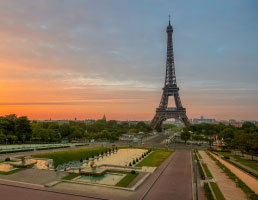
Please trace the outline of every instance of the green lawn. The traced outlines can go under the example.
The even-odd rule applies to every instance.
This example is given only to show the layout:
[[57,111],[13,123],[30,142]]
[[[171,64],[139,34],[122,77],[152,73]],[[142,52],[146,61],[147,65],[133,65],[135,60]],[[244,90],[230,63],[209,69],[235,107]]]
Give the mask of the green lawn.
[[[127,187],[134,179],[135,178],[137,177],[138,173],[133,174],[130,172],[121,171],[115,170],[108,170],[107,173],[113,173],[126,174],[126,176],[118,182],[115,186],[120,187]],[[81,175],[79,174],[70,174],[66,176],[62,179],[67,180],[71,180]]]
[[96,147],[95,148],[91,148],[74,150],[65,151],[49,153],[33,155],[33,157],[42,158],[46,158],[53,159],[54,164],[55,168],[60,164],[62,164],[66,163],[70,161],[80,161],[81,157],[84,161],[88,155],[89,159],[90,158],[94,155],[96,156],[99,153],[103,152],[110,148]]
[[0,171],[0,175],[7,175],[11,174],[24,170],[24,168],[20,168],[7,172]]
[[81,175],[79,174],[77,174],[73,173],[75,174],[70,174],[62,178],[65,180],[71,180]]
[[144,158],[141,162],[136,165],[138,167],[146,166],[153,167],[157,167],[163,162],[171,155],[173,151],[157,150],[155,150],[155,151],[151,153],[148,157]]
[[115,170],[107,170],[106,172],[110,173],[114,173],[125,174],[130,174],[130,172],[123,171]]
[[206,164],[202,163],[203,168],[207,177],[209,178],[213,178],[212,174],[211,173]]
[[204,185],[205,197],[206,195],[207,200],[214,200],[212,193],[209,186],[207,182],[205,182]]
[[198,150],[196,150],[196,152],[198,159],[202,159],[202,156],[200,154]]
[[133,173],[128,173],[123,179],[118,182],[115,186],[120,187],[126,187],[137,177],[138,173],[132,174]]
[[225,200],[225,199],[221,191],[218,186],[215,182],[210,182],[210,184],[215,195],[217,199],[218,200]]
[[254,160],[253,161],[249,159],[245,159],[240,156],[232,154],[233,153],[227,152],[217,152],[224,156],[232,157],[236,159],[236,161],[240,163],[253,169],[258,171],[258,161]]

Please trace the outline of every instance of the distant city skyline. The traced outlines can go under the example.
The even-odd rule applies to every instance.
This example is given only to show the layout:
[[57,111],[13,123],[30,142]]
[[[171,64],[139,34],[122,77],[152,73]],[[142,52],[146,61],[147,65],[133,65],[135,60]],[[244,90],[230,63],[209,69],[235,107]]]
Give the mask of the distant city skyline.
[[243,1],[239,0],[218,1],[204,0],[191,0],[187,3],[177,0],[165,0],[161,1],[147,0],[138,1],[134,0],[128,1],[106,0],[86,1],[82,0],[74,1],[64,0],[42,1],[33,1],[25,0],[17,1],[12,0],[0,2],[0,34],[1,38],[0,53],[0,116],[14,113],[20,116],[24,115],[32,119],[45,120],[50,118],[55,119],[101,119],[105,113],[108,119],[125,120],[151,120],[159,103],[164,82],[166,55],[166,27],[170,13],[174,32],[173,37],[176,73],[180,96],[189,118],[197,118],[203,116],[220,120],[258,120],[258,37],[258,1],[252,0]]

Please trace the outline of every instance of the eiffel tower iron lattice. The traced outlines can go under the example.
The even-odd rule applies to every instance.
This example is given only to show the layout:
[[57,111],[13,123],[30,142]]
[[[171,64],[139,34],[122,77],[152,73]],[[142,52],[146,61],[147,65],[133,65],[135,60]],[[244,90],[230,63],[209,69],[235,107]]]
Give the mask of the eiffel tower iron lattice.
[[[159,106],[156,110],[156,113],[151,123],[151,127],[154,129],[161,129],[162,123],[166,120],[172,118],[178,119],[182,121],[185,125],[186,126],[190,126],[190,123],[188,118],[186,114],[186,110],[182,105],[179,94],[179,89],[177,85],[175,71],[174,59],[173,48],[173,43],[172,38],[173,28],[170,23],[170,18],[169,20],[169,25],[168,25],[166,30],[168,38],[167,39],[167,52],[166,69],[165,84],[164,82],[163,92]],[[175,107],[168,107],[168,101],[170,96],[173,96],[174,98],[175,103]]]

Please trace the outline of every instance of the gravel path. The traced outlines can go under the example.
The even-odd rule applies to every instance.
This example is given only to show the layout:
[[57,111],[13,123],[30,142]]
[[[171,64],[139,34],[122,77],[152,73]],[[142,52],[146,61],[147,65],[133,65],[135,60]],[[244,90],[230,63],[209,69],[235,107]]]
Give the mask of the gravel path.
[[203,159],[205,163],[206,163],[214,178],[214,180],[218,185],[224,196],[227,200],[243,200],[248,199],[246,195],[240,188],[236,186],[235,182],[232,181],[216,164],[204,151],[199,151],[199,152]]

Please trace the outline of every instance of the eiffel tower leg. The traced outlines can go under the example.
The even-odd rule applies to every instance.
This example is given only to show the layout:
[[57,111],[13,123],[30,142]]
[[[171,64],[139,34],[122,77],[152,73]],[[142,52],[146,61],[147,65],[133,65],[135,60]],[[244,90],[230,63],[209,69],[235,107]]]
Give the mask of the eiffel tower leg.
[[156,130],[161,131],[162,122],[165,121],[161,118],[163,117],[158,114],[155,114],[155,115],[151,123],[151,125],[152,129]]
[[180,117],[181,119],[180,120],[184,123],[186,127],[190,127],[190,125],[191,125],[189,120],[187,116],[188,115],[185,115]]

